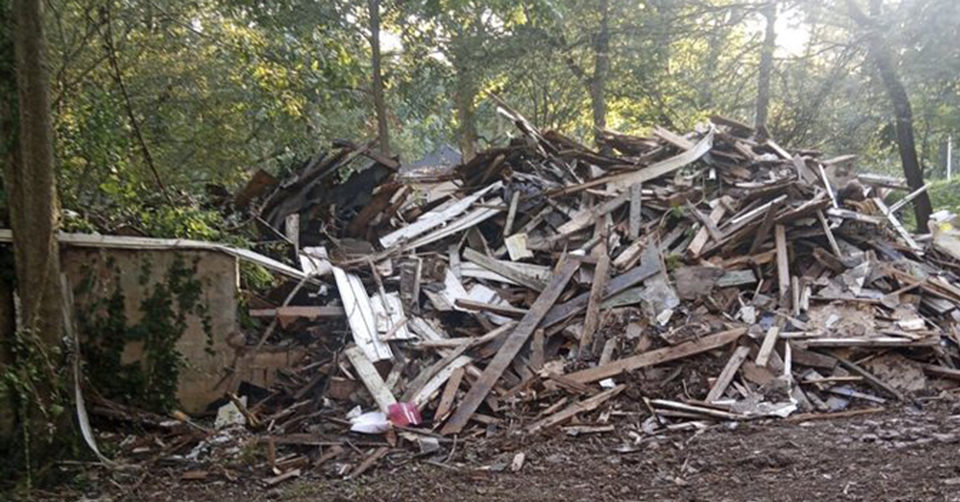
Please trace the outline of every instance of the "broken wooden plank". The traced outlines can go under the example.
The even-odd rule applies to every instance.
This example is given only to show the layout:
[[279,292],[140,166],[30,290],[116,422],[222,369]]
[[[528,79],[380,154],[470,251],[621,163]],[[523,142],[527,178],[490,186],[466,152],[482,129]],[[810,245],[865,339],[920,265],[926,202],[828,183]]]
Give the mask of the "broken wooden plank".
[[521,193],[519,190],[514,192],[510,200],[510,204],[508,209],[507,218],[503,230],[503,236],[510,236],[512,231],[514,222]]
[[923,364],[923,370],[932,375],[953,380],[960,380],[960,370],[932,364]]
[[907,401],[906,396],[894,388],[884,382],[871,373],[851,361],[839,356],[834,355],[840,365],[853,372],[865,378],[869,383],[893,396],[900,401]]
[[491,218],[502,211],[500,205],[504,202],[498,197],[490,201],[489,207],[478,207],[465,215],[448,223],[444,226],[434,231],[416,239],[403,244],[402,249],[407,250],[415,249],[427,245],[463,231],[467,230]]
[[532,433],[560,424],[580,413],[591,411],[596,409],[605,402],[621,393],[627,386],[622,384],[600,393],[594,396],[572,404],[566,408],[540,420],[532,424],[526,428],[527,432]]
[[834,255],[838,258],[842,259],[843,255],[841,251],[834,235],[822,211],[817,211],[817,215],[829,244]]
[[698,406],[662,399],[651,399],[650,404],[655,407],[667,408],[684,412],[707,416],[723,420],[742,420],[747,418],[741,415],[703,406]]
[[916,253],[921,255],[923,254],[923,250],[912,237],[908,231],[903,226],[893,213],[879,197],[874,197],[873,200],[876,205],[887,219],[904,242]]
[[380,238],[380,243],[386,250],[404,241],[408,241],[438,227],[465,212],[476,202],[488,193],[503,186],[499,181],[462,199],[454,201],[435,210],[423,214],[415,221],[403,227]]
[[625,193],[598,205],[584,209],[578,212],[569,221],[558,227],[557,231],[558,235],[569,235],[586,228],[595,222],[597,218],[607,214],[617,209],[630,200],[630,192]]
[[581,359],[585,359],[590,355],[593,341],[593,336],[599,325],[601,304],[609,273],[609,267],[610,261],[609,256],[606,252],[606,248],[605,244],[601,244],[603,250],[598,257],[593,280],[589,294],[586,314],[579,344],[578,355]]
[[396,399],[362,349],[355,345],[344,349],[343,352],[347,357],[353,367],[356,371],[357,375],[371,394],[378,407],[383,413],[387,413],[390,405],[397,403]]
[[781,207],[781,203],[776,203],[770,205],[765,216],[756,233],[754,240],[748,253],[751,255],[755,254],[760,251],[760,248],[766,240],[774,224],[775,218]]
[[726,209],[723,204],[718,204],[711,212],[709,216],[705,218],[694,208],[690,207],[694,213],[703,223],[703,224],[687,248],[687,252],[694,257],[699,256],[703,248],[711,237],[718,241],[723,238],[716,226],[726,213]]
[[343,317],[346,313],[342,307],[334,306],[288,306],[268,309],[251,309],[248,314],[252,317],[277,317],[300,318],[310,319]]
[[[645,260],[641,265],[610,280],[605,289],[604,300],[608,299],[636,285],[661,271],[659,260]],[[588,306],[589,298],[589,292],[577,296],[567,302],[552,307],[543,321],[543,328],[552,326],[577,314]]]
[[494,357],[484,370],[480,378],[476,381],[441,431],[442,434],[447,435],[460,432],[488,394],[502,374],[543,319],[547,312],[557,300],[581,264],[578,260],[563,257],[556,273],[524,317],[508,337]]
[[524,309],[517,308],[506,304],[499,305],[471,300],[466,298],[456,299],[456,306],[472,311],[489,312],[508,317],[517,318],[522,318],[528,311]]
[[630,186],[630,206],[628,230],[628,237],[634,241],[639,238],[642,221],[641,217],[642,201],[642,183],[638,183]]
[[374,362],[387,359],[391,359],[393,355],[389,345],[378,337],[377,325],[370,299],[359,277],[354,274],[349,274],[339,267],[333,267],[334,276],[337,284],[337,288],[344,306],[354,342],[366,355],[369,360]]
[[790,285],[789,257],[786,238],[786,230],[784,225],[775,225],[775,240],[777,255],[777,267],[779,292],[781,303],[785,303],[788,298]]
[[747,328],[737,328],[718,333],[693,341],[687,342],[674,346],[647,352],[612,362],[606,365],[590,368],[567,374],[567,378],[583,383],[594,382],[618,375],[618,374],[675,360],[684,358],[721,347],[737,340],[746,332]]
[[543,281],[536,277],[530,275],[509,263],[496,260],[474,250],[470,248],[465,248],[463,254],[463,258],[486,269],[508,278],[524,286],[537,291],[542,291],[546,285]]
[[757,354],[755,362],[757,366],[763,367],[767,366],[776,344],[780,330],[780,328],[776,326],[772,326],[768,330],[765,335],[760,348]]
[[435,413],[435,421],[438,422],[444,420],[451,410],[458,389],[465,373],[464,368],[457,368],[450,376],[445,386]]
[[750,352],[750,348],[745,346],[738,346],[734,352],[728,360],[725,366],[711,388],[706,398],[706,402],[712,402],[721,398],[735,376],[740,367]]
[[638,170],[599,178],[583,183],[558,190],[555,194],[566,194],[573,193],[606,183],[612,189],[625,189],[637,183],[644,183],[677,170],[696,161],[708,153],[712,148],[715,129],[711,127],[710,131],[691,149],[675,156]]
[[351,471],[347,477],[349,479],[354,479],[362,475],[381,459],[390,451],[389,447],[383,446],[385,447],[380,447],[375,450],[362,461],[355,469]]

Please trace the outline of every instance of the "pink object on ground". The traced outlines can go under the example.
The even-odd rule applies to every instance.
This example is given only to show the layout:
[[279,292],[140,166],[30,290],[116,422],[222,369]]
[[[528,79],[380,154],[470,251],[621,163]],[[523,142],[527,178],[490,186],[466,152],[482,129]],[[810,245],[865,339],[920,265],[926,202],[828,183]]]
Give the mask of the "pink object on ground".
[[390,422],[397,426],[418,425],[423,421],[421,415],[415,404],[410,402],[403,402],[389,405],[388,412],[388,417]]

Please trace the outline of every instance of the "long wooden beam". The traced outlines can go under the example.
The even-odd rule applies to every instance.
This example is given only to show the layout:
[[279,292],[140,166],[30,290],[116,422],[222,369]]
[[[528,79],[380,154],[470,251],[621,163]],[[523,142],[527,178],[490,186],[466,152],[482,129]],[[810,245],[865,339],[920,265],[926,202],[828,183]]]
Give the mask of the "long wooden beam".
[[502,374],[541,322],[548,311],[558,299],[568,283],[579,268],[580,262],[575,259],[564,258],[549,283],[510,335],[484,370],[479,379],[475,382],[453,414],[441,430],[444,435],[459,433],[489,393]]
[[564,376],[570,379],[582,383],[587,383],[602,380],[622,373],[687,357],[721,347],[735,341],[747,331],[746,327],[741,327],[711,335],[700,339],[618,360],[607,364],[579,371]]

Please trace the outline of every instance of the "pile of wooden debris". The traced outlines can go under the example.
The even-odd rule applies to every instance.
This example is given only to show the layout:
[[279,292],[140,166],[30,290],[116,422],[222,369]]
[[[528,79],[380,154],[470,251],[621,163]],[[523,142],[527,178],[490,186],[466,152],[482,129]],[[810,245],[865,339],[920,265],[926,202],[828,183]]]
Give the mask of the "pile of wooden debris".
[[[230,405],[267,446],[275,483],[319,463],[339,475],[358,475],[389,454],[411,455],[404,442],[443,461],[458,442],[494,435],[563,431],[569,434],[614,433],[631,442],[670,430],[696,429],[720,421],[846,413],[944,390],[960,378],[958,257],[908,233],[895,216],[912,198],[896,180],[853,173],[851,156],[821,160],[819,152],[784,149],[747,126],[719,117],[686,136],[657,127],[649,138],[605,133],[599,153],[555,132],[542,132],[501,102],[500,110],[521,132],[510,145],[486,151],[456,169],[402,176],[396,163],[355,145],[311,160],[298,175],[282,183],[259,175],[236,199],[292,244],[308,277],[285,290],[282,302],[254,304],[253,316],[274,318],[263,332],[248,335],[251,346],[283,344],[293,334],[313,351],[300,367],[282,373],[273,389],[252,389]],[[356,159],[368,159],[347,181],[337,184],[338,171]],[[383,440],[360,439],[350,430],[385,435]],[[291,445],[291,454],[277,457],[276,445]],[[886,195],[900,190],[899,202],[890,204]]]

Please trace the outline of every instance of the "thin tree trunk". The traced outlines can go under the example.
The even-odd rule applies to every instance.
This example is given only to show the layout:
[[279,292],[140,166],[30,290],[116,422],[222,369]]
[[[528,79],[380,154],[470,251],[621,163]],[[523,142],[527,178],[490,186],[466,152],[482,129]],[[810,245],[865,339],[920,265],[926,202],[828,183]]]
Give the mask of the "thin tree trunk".
[[104,17],[105,32],[103,36],[110,65],[113,72],[113,77],[119,88],[124,101],[125,107],[131,127],[147,166],[154,177],[155,181],[168,202],[173,202],[164,182],[160,175],[143,135],[129,94],[126,87],[119,64],[113,39],[112,22],[109,9],[104,9]]
[[464,162],[476,157],[476,144],[477,140],[476,117],[474,102],[477,92],[477,88],[467,68],[459,67],[456,70],[456,103],[459,134],[459,144]]
[[385,156],[390,156],[390,145],[387,113],[384,92],[384,86],[382,78],[380,40],[380,0],[368,0],[371,36],[370,41],[371,45],[373,98],[377,121],[380,150]]
[[594,41],[594,71],[590,83],[590,91],[595,141],[600,136],[599,132],[606,127],[606,110],[605,89],[609,72],[609,53],[610,49],[609,36],[609,0],[599,0],[598,8],[600,15],[600,25]]
[[[59,212],[55,180],[48,76],[41,0],[14,0],[12,11],[16,83],[10,82],[10,68],[0,70],[6,92],[15,84],[17,92],[16,104],[6,95],[0,110],[0,138],[7,138],[6,145],[13,147],[4,152],[4,186],[7,197],[20,308],[19,327],[45,356],[45,367],[33,368],[44,374],[30,398],[26,415],[19,418],[30,421],[30,430],[40,431],[31,435],[29,452],[32,463],[43,461],[49,451],[50,441],[63,439],[46,427],[55,429],[62,424],[59,418],[51,415],[56,394],[55,356],[59,350],[62,323],[61,304],[59,247],[56,238]],[[20,370],[20,378],[29,378],[25,365]],[[26,365],[35,364],[39,361],[27,361]],[[11,137],[18,138],[13,146]]]
[[463,161],[467,161],[476,156],[476,145],[478,136],[476,126],[476,113],[474,103],[478,90],[477,84],[474,73],[471,69],[472,61],[468,45],[469,41],[463,39],[464,33],[457,33],[452,40],[453,50],[453,63],[455,74],[454,104],[456,109],[458,139]]
[[[908,184],[912,190],[918,190],[924,186],[923,172],[917,155],[914,134],[912,107],[906,90],[898,75],[891,50],[883,38],[880,29],[873,20],[867,16],[853,0],[845,0],[850,15],[866,32],[867,51],[876,68],[893,107],[898,148],[904,174]],[[928,233],[928,221],[932,211],[932,206],[927,193],[925,191],[913,201],[918,233]],[[871,10],[874,15],[879,14],[880,2],[876,0],[871,0]]]
[[[9,0],[0,0],[0,159],[5,179],[10,177],[14,171],[12,166],[19,164],[16,105],[17,98],[12,15]],[[16,326],[13,299],[13,278],[8,272],[12,267],[7,266],[7,260],[13,261],[9,250],[0,250],[0,310],[0,373],[6,373],[13,359],[9,349],[12,345]],[[13,434],[16,416],[14,407],[10,405],[12,396],[0,395],[0,439],[5,440]],[[10,226],[8,208],[0,206],[0,225]],[[10,190],[11,185],[7,182],[4,190]]]
[[59,223],[50,111],[49,88],[41,0],[16,0],[14,5],[15,41],[19,127],[19,162],[8,162],[5,179],[13,234],[16,266],[24,327],[31,330],[52,346],[59,345],[62,319],[60,313],[59,250],[55,235]]
[[765,36],[761,48],[755,121],[755,128],[766,128],[769,111],[770,93],[770,84],[773,65],[773,58],[776,45],[776,37],[775,26],[777,14],[777,4],[772,0],[763,6],[762,12],[766,20]]

